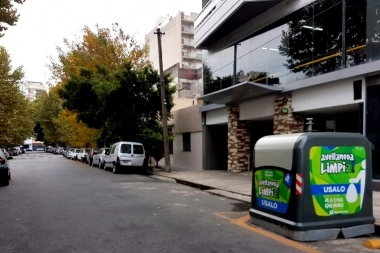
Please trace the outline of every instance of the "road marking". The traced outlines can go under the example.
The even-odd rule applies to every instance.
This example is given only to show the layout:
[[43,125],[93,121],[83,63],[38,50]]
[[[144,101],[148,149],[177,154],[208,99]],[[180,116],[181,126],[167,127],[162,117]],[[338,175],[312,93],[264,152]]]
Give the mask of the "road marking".
[[308,253],[322,253],[321,251],[311,248],[305,245],[292,240],[271,232],[255,226],[247,224],[247,223],[250,219],[250,215],[246,215],[242,217],[235,219],[229,218],[231,217],[226,216],[226,214],[233,214],[233,212],[229,212],[227,213],[215,213],[213,214],[217,216],[228,220],[233,224],[261,235],[269,238],[284,244],[302,251]]

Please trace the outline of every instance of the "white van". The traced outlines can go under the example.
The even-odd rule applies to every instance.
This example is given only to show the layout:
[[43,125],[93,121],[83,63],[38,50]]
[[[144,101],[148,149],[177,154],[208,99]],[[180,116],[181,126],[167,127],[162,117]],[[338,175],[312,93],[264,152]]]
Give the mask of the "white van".
[[121,141],[113,144],[110,150],[110,154],[104,158],[104,169],[111,168],[114,174],[118,173],[122,169],[126,167],[139,167],[143,168],[145,159],[145,152],[144,147],[142,143],[135,142]]

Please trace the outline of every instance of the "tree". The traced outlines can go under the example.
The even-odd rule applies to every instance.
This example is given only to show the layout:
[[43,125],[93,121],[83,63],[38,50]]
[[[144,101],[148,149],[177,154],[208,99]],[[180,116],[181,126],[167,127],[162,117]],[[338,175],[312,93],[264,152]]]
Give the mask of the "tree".
[[[36,102],[35,111],[35,118],[36,124],[35,131],[35,135],[39,134],[43,136],[43,140],[46,144],[63,146],[68,145],[72,146],[85,147],[95,146],[95,140],[98,133],[97,133],[95,129],[88,128],[85,124],[77,119],[77,115],[75,113],[64,110],[62,106],[63,100],[59,97],[58,92],[60,86],[59,85],[50,89],[49,93],[43,93]],[[41,125],[42,130],[38,129],[38,125]]]
[[35,116],[35,121],[39,123],[43,129],[44,135],[44,142],[49,145],[54,144],[59,144],[59,136],[57,130],[56,124],[54,123],[54,119],[58,117],[59,114],[62,109],[62,101],[59,97],[55,88],[51,88],[49,92],[50,93],[44,92],[40,96],[36,102],[35,111],[36,109]]
[[[131,64],[125,64],[124,69],[118,71],[110,72],[103,69],[95,72],[87,70],[83,70],[79,76],[73,76],[67,83],[59,93],[64,102],[64,107],[77,113],[79,119],[85,123],[90,127],[100,129],[101,133],[99,142],[111,144],[120,140],[141,141],[144,130],[149,129],[162,130],[160,123],[161,117],[161,110],[160,93],[157,84],[160,79],[158,73],[149,66],[141,69],[134,69]],[[173,106],[173,100],[172,96],[176,89],[169,85],[171,80],[169,75],[165,75],[167,110],[170,116],[170,111]]]
[[[162,131],[161,118],[161,107],[159,87],[160,79],[157,71],[153,69],[148,59],[148,46],[139,46],[134,38],[126,34],[115,23],[112,29],[100,28],[97,25],[95,33],[86,26],[83,30],[83,36],[78,40],[71,42],[64,40],[66,49],[58,48],[59,58],[58,62],[51,61],[50,68],[54,78],[63,84],[58,93],[63,100],[64,108],[75,113],[78,119],[88,126],[99,130],[98,141],[100,145],[109,145],[119,140],[142,141],[149,154],[159,149],[160,145],[152,144],[154,140],[159,140]],[[172,96],[176,89],[169,86],[171,79],[169,75],[165,75],[166,101],[167,108],[170,118],[170,111],[173,106],[173,100]],[[147,133],[148,129],[155,132]]]
[[111,29],[107,28],[100,28],[97,24],[95,32],[86,26],[82,29],[83,35],[76,40],[70,41],[64,37],[64,47],[57,47],[58,55],[58,62],[54,58],[50,57],[50,63],[48,66],[52,74],[52,78],[55,82],[62,83],[66,82],[72,75],[79,75],[82,69],[96,71],[98,67],[110,70],[114,70],[122,68],[124,64],[129,62],[135,67],[139,68],[152,65],[148,59],[149,50],[148,45],[140,46],[133,37],[124,33],[117,23],[114,23]]
[[4,47],[0,47],[0,115],[2,115],[0,119],[0,127],[1,131],[0,140],[0,146],[10,146],[21,145],[25,139],[31,136],[33,127],[32,108],[29,101],[25,97],[19,89],[18,84],[24,76],[21,66],[12,71],[11,61],[9,55]]
[[82,122],[77,119],[77,115],[71,111],[66,110],[62,110],[59,114],[53,121],[56,126],[58,137],[59,142],[69,144],[70,146],[83,147],[87,148],[96,146],[96,140],[98,136],[98,131],[95,129],[89,128]]
[[0,3],[0,37],[4,37],[4,32],[8,29],[7,25],[9,26],[13,26],[18,22],[19,14],[17,14],[17,9],[14,8],[14,3],[21,4],[22,4],[26,1],[24,0],[1,0]]

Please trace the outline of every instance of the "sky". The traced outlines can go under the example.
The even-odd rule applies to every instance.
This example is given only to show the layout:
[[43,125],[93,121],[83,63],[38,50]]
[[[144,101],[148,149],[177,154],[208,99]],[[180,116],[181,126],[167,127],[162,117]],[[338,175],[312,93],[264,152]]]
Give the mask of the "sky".
[[202,8],[202,0],[138,0],[136,1],[126,0],[27,0],[23,5],[14,4],[17,9],[20,16],[18,23],[14,26],[8,28],[4,37],[0,38],[0,45],[6,48],[10,56],[13,68],[22,66],[25,73],[24,80],[38,82],[43,82],[45,85],[50,76],[50,72],[46,65],[50,62],[49,57],[58,58],[57,46],[63,47],[63,38],[71,40],[82,33],[80,31],[85,25],[94,28],[96,24],[103,28],[111,28],[113,23],[118,23],[125,33],[135,36],[139,43],[143,43],[145,35],[155,28],[157,20],[162,16],[174,16],[180,11],[184,11],[186,15],[192,12],[199,13]]

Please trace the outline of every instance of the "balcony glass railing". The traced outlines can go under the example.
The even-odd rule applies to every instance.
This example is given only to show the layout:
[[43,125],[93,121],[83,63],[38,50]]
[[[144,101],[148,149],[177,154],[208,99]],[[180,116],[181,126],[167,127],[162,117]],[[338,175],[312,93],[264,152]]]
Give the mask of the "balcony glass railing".
[[183,27],[182,32],[187,33],[194,33],[194,29],[189,28],[187,27]]
[[207,4],[198,15],[195,19],[194,22],[194,27],[197,28],[200,23],[206,18],[215,7],[220,0],[210,0]]
[[183,39],[183,45],[187,45],[191,46],[194,45],[194,41],[190,39]]
[[185,57],[195,59],[202,59],[202,54],[193,54],[184,52],[183,55]]

